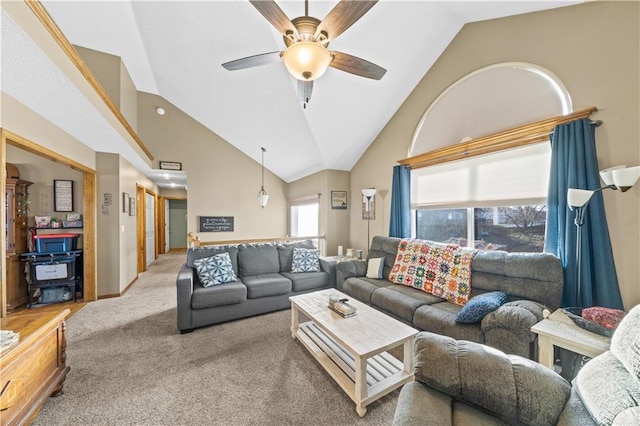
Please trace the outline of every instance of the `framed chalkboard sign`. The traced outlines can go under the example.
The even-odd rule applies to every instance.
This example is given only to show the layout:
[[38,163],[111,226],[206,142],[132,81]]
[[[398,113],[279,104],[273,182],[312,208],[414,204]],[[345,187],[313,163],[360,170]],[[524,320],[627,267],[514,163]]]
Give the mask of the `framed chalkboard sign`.
[[199,232],[234,232],[234,216],[199,216]]

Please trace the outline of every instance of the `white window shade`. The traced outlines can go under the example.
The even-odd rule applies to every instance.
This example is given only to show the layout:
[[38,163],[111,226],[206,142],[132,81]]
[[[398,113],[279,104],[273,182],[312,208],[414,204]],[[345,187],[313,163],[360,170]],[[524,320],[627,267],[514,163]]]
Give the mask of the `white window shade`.
[[549,141],[463,160],[411,170],[411,196],[412,208],[443,207],[459,207],[521,205],[545,203],[547,197],[551,150]]

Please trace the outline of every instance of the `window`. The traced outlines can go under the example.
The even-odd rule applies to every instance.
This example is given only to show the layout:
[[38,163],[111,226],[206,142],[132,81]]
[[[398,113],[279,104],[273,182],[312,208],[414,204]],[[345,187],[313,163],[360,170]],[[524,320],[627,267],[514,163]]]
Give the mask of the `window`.
[[319,201],[316,196],[314,199],[300,200],[290,203],[290,236],[295,237],[317,236],[319,231]]
[[412,170],[411,194],[412,206],[415,210],[415,234],[417,238],[443,242],[450,242],[481,249],[515,252],[543,252],[546,215],[546,197],[550,159],[550,144],[547,142],[436,165]]
[[439,209],[419,209],[415,211],[416,231],[416,237],[421,239],[458,244],[484,250],[503,250],[509,252],[543,252],[546,216],[546,205],[520,205],[518,206],[482,207]]

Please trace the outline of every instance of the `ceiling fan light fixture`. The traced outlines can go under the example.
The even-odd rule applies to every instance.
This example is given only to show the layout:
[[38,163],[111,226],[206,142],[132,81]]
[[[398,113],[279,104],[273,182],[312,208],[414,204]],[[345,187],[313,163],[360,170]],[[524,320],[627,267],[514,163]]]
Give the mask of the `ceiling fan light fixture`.
[[297,79],[311,81],[320,77],[324,74],[332,60],[332,56],[326,48],[317,42],[309,41],[300,41],[289,46],[283,54],[282,58],[289,72]]

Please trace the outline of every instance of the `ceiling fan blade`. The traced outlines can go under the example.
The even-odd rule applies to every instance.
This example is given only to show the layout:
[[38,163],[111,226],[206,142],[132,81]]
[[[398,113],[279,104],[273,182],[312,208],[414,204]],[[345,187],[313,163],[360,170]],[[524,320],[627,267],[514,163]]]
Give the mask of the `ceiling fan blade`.
[[380,80],[385,74],[387,70],[373,63],[351,55],[337,51],[332,51],[331,54],[335,57],[330,64],[331,67],[363,77],[378,80]]
[[322,31],[327,32],[329,41],[335,39],[358,20],[372,7],[376,4],[378,0],[342,0],[334,7],[322,21],[317,28],[315,35],[316,40]]
[[283,35],[290,31],[298,38],[297,30],[291,21],[275,2],[272,0],[250,0],[250,3]]
[[277,51],[273,52],[265,53],[247,57],[224,63],[222,65],[225,69],[230,70],[236,70],[256,67],[272,63],[280,60],[281,52]]
[[304,109],[306,106],[309,102],[313,88],[313,80],[297,80],[297,90],[300,102],[301,102]]

